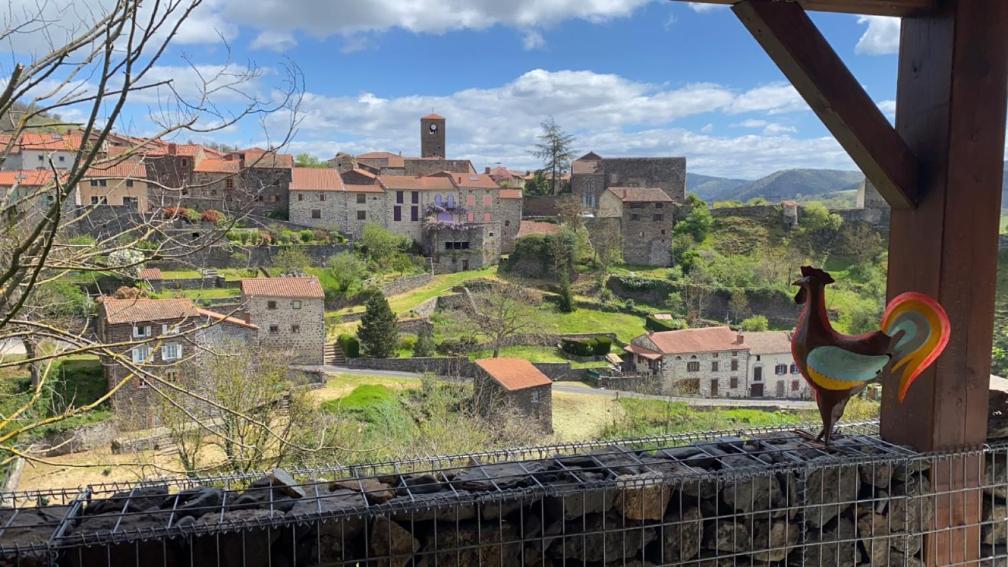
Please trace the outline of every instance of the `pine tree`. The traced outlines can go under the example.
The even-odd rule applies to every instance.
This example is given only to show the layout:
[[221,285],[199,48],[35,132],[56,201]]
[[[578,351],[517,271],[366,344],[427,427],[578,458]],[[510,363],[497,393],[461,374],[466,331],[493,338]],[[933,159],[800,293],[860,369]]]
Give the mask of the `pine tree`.
[[366,305],[366,310],[357,333],[364,356],[375,358],[389,358],[396,348],[398,343],[398,334],[396,318],[383,294],[375,291],[371,296]]
[[573,158],[573,151],[572,147],[575,137],[566,133],[557,125],[553,118],[549,118],[541,123],[542,133],[538,136],[539,141],[532,150],[532,154],[538,159],[543,160],[543,171],[550,174],[551,192],[556,195],[559,191],[558,180],[568,169]]

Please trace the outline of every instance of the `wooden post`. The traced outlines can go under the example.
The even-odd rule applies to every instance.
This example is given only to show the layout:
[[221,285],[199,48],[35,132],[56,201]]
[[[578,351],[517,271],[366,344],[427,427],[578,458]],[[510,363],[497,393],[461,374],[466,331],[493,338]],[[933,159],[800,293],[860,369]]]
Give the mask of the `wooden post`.
[[[909,289],[925,292],[938,299],[949,313],[952,329],[950,344],[934,366],[919,378],[901,405],[896,398],[896,387],[884,388],[881,421],[883,438],[925,451],[975,447],[985,442],[993,327],[999,216],[1004,153],[1008,59],[1008,3],[1003,0],[946,0],[935,14],[903,19],[899,69],[896,128],[920,163],[917,209],[892,210],[888,283],[889,298]],[[932,487],[944,495],[935,499],[934,531],[926,541],[925,558],[930,565],[976,562],[979,554],[980,489],[982,462],[961,462],[932,470]]]

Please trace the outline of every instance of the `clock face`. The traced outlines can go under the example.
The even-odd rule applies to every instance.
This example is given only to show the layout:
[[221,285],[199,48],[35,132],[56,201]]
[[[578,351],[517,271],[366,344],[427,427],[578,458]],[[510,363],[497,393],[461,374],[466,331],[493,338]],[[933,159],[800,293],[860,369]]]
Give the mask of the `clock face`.
[[429,125],[429,133],[434,134],[438,131],[438,127],[436,123],[432,123],[430,124]]

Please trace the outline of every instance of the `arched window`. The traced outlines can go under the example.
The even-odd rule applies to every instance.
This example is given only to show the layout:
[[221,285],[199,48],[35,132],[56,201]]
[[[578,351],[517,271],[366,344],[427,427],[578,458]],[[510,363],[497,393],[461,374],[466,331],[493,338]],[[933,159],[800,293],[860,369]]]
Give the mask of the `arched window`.
[[446,206],[449,208],[454,208],[455,206],[455,198],[453,194],[448,194],[447,197]]

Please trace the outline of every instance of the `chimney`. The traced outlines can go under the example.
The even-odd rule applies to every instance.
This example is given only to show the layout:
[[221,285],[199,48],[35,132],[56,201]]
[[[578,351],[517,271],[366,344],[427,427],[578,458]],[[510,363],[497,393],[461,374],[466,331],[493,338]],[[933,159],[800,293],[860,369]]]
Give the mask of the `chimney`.
[[490,174],[491,170],[492,169],[488,166],[486,166],[485,169],[485,174]]
[[740,331],[737,335],[736,344],[740,345],[744,343],[744,334]]
[[177,154],[177,145],[174,143],[169,143],[168,146],[168,154],[173,156]]

